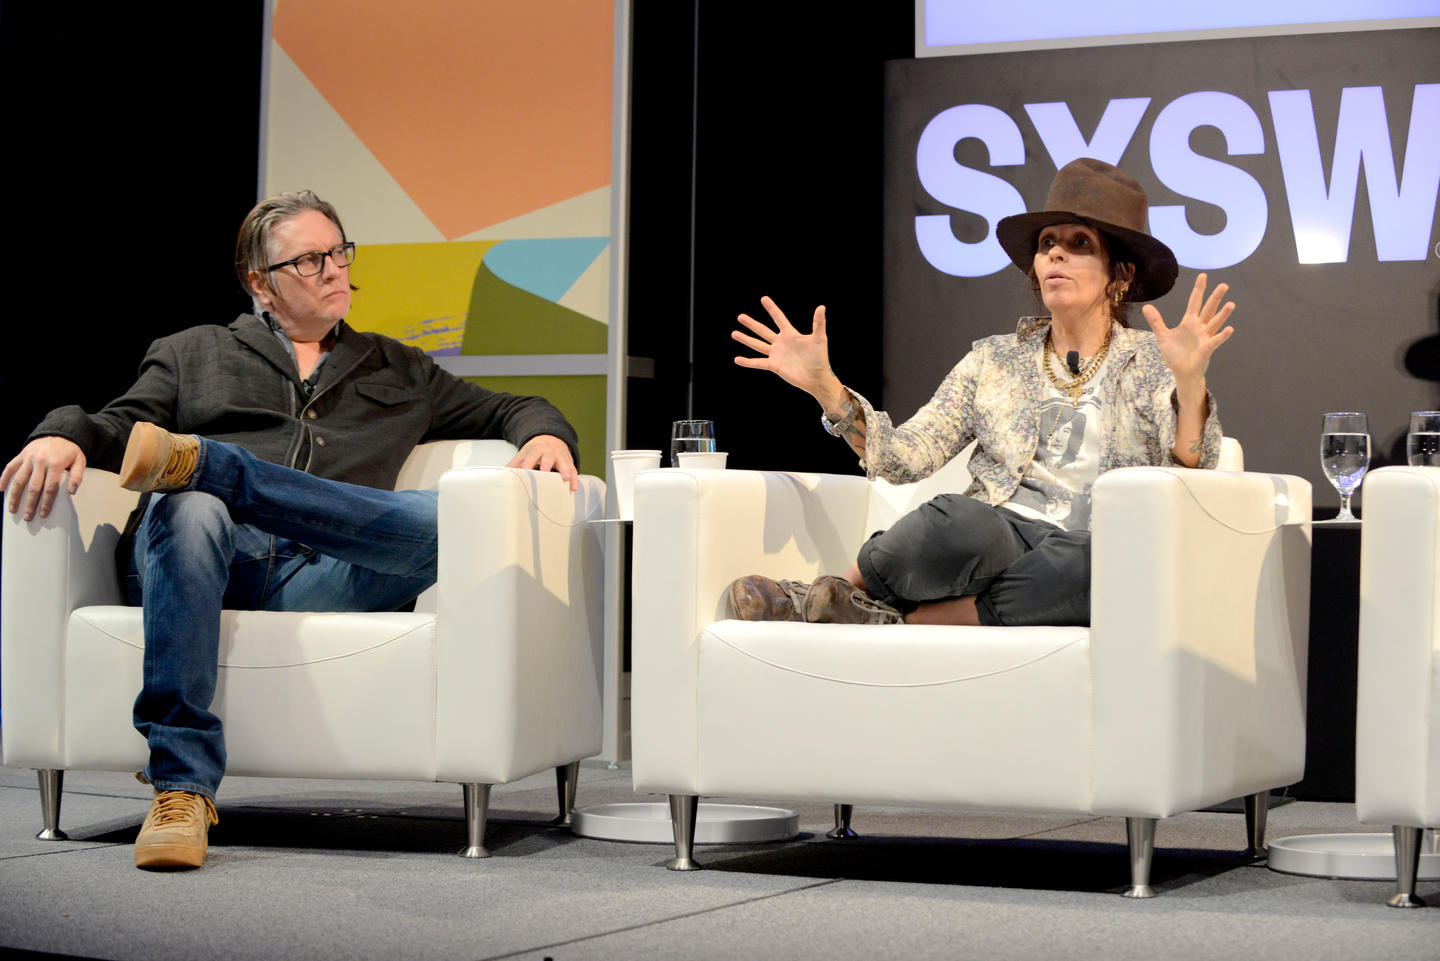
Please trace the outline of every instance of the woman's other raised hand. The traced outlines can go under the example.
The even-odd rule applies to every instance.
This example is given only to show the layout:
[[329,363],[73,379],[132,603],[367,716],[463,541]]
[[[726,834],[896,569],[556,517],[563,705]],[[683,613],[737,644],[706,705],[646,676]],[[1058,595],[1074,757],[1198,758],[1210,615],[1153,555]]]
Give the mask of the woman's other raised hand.
[[738,322],[754,334],[750,335],[741,330],[732,330],[731,337],[761,355],[757,357],[735,357],[735,363],[740,366],[771,371],[788,383],[808,393],[824,402],[824,396],[833,393],[840,383],[830,368],[824,306],[818,306],[814,313],[811,333],[798,332],[770,297],[761,297],[761,303],[774,323],[776,330],[744,313],[739,315]]
[[1209,361],[1215,350],[1234,333],[1234,329],[1224,325],[1236,307],[1232,301],[1221,305],[1229,285],[1219,283],[1209,298],[1205,298],[1207,275],[1201,272],[1197,278],[1189,298],[1185,314],[1175,327],[1167,327],[1156,307],[1146,304],[1141,312],[1154,332],[1163,360],[1175,376],[1178,385],[1203,384]]
[[1175,327],[1167,327],[1157,308],[1150,304],[1144,305],[1143,314],[1154,332],[1163,361],[1176,378],[1175,399],[1179,406],[1176,424],[1176,442],[1171,452],[1176,461],[1188,467],[1197,467],[1201,459],[1204,425],[1210,413],[1205,377],[1209,362],[1215,350],[1233,335],[1234,329],[1224,325],[1236,307],[1232,301],[1219,306],[1229,286],[1220,283],[1209,298],[1205,298],[1207,275],[1200,273],[1189,298],[1185,314]]

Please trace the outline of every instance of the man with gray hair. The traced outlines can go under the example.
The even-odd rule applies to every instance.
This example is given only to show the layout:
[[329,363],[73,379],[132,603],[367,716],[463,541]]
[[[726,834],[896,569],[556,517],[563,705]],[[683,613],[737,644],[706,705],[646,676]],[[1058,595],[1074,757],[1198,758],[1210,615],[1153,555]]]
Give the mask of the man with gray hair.
[[122,540],[121,565],[130,602],[142,606],[147,651],[133,721],[150,745],[150,762],[139,776],[155,787],[155,797],[136,842],[137,867],[198,867],[203,862],[226,758],[221,721],[208,710],[218,681],[220,610],[387,611],[406,606],[435,581],[438,537],[434,491],[393,491],[400,469],[416,444],[433,440],[502,437],[520,448],[510,467],[558,472],[576,490],[577,436],[560,412],[542,399],[491,392],[446,373],[425,353],[387,337],[356,331],[343,322],[351,303],[350,265],[357,256],[334,208],[309,192],[280,194],[255,206],[242,225],[236,247],[236,273],[256,306],[226,327],[200,326],[154,341],[142,362],[138,380],[126,393],[93,415],[71,405],[50,412],[0,476],[11,513],[47,517],[62,481],[74,494],[88,465],[120,472],[122,485],[144,493]]

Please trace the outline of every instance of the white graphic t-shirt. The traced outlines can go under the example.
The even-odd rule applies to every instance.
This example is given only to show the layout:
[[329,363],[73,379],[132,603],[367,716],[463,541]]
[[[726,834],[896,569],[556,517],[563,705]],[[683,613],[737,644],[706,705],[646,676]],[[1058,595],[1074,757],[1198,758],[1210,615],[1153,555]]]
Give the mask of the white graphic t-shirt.
[[[1091,510],[1091,490],[1098,476],[1102,432],[1102,400],[1098,389],[1109,361],[1108,356],[1087,382],[1076,406],[1069,395],[1061,393],[1045,375],[1042,396],[1039,441],[1035,456],[1020,481],[1020,485],[1004,506],[1024,516],[1049,522],[1066,530],[1089,530]],[[1042,351],[1041,363],[1055,363]],[[1067,371],[1062,380],[1071,380]]]

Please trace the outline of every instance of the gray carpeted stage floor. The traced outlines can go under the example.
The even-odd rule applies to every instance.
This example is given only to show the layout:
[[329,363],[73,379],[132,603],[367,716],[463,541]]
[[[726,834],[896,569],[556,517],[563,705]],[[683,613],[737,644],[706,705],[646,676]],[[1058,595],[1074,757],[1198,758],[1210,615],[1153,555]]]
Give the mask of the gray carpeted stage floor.
[[[1422,881],[1419,891],[1433,906],[1412,912],[1388,909],[1391,883],[1318,880],[1281,875],[1242,861],[1243,816],[1197,812],[1160,823],[1154,881],[1162,897],[1138,903],[1117,896],[1128,880],[1123,819],[952,813],[892,808],[856,808],[857,842],[826,842],[830,807],[802,805],[802,839],[774,845],[700,847],[696,855],[709,869],[689,875],[666,872],[670,847],[584,840],[545,823],[555,814],[554,779],[548,774],[494,789],[487,843],[495,857],[473,862],[453,856],[464,840],[460,789],[454,785],[230,778],[223,785],[208,862],[196,873],[144,873],[133,868],[132,846],[150,791],[125,774],[68,773],[61,821],[70,842],[41,842],[37,780],[29,770],[0,769],[0,947],[106,959],[394,958],[657,959],[1166,959],[1440,959],[1440,883]],[[1299,802],[1271,810],[1270,836],[1361,830],[1350,805]],[[628,771],[583,767],[578,804],[634,800]]]

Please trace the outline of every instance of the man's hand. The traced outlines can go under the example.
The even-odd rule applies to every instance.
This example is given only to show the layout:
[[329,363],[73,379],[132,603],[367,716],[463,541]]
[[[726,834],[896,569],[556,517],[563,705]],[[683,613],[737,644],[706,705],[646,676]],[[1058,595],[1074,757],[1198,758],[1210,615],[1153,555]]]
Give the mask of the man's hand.
[[8,509],[12,514],[18,511],[23,497],[24,503],[23,521],[34,519],[37,508],[42,519],[48,517],[65,471],[69,470],[68,491],[72,496],[82,483],[86,459],[80,447],[68,439],[57,436],[47,436],[32,441],[0,472],[0,490],[9,488]]
[[568,484],[572,493],[578,490],[578,471],[574,464],[568,445],[558,437],[551,435],[537,435],[529,440],[506,466],[516,468],[558,472]]

